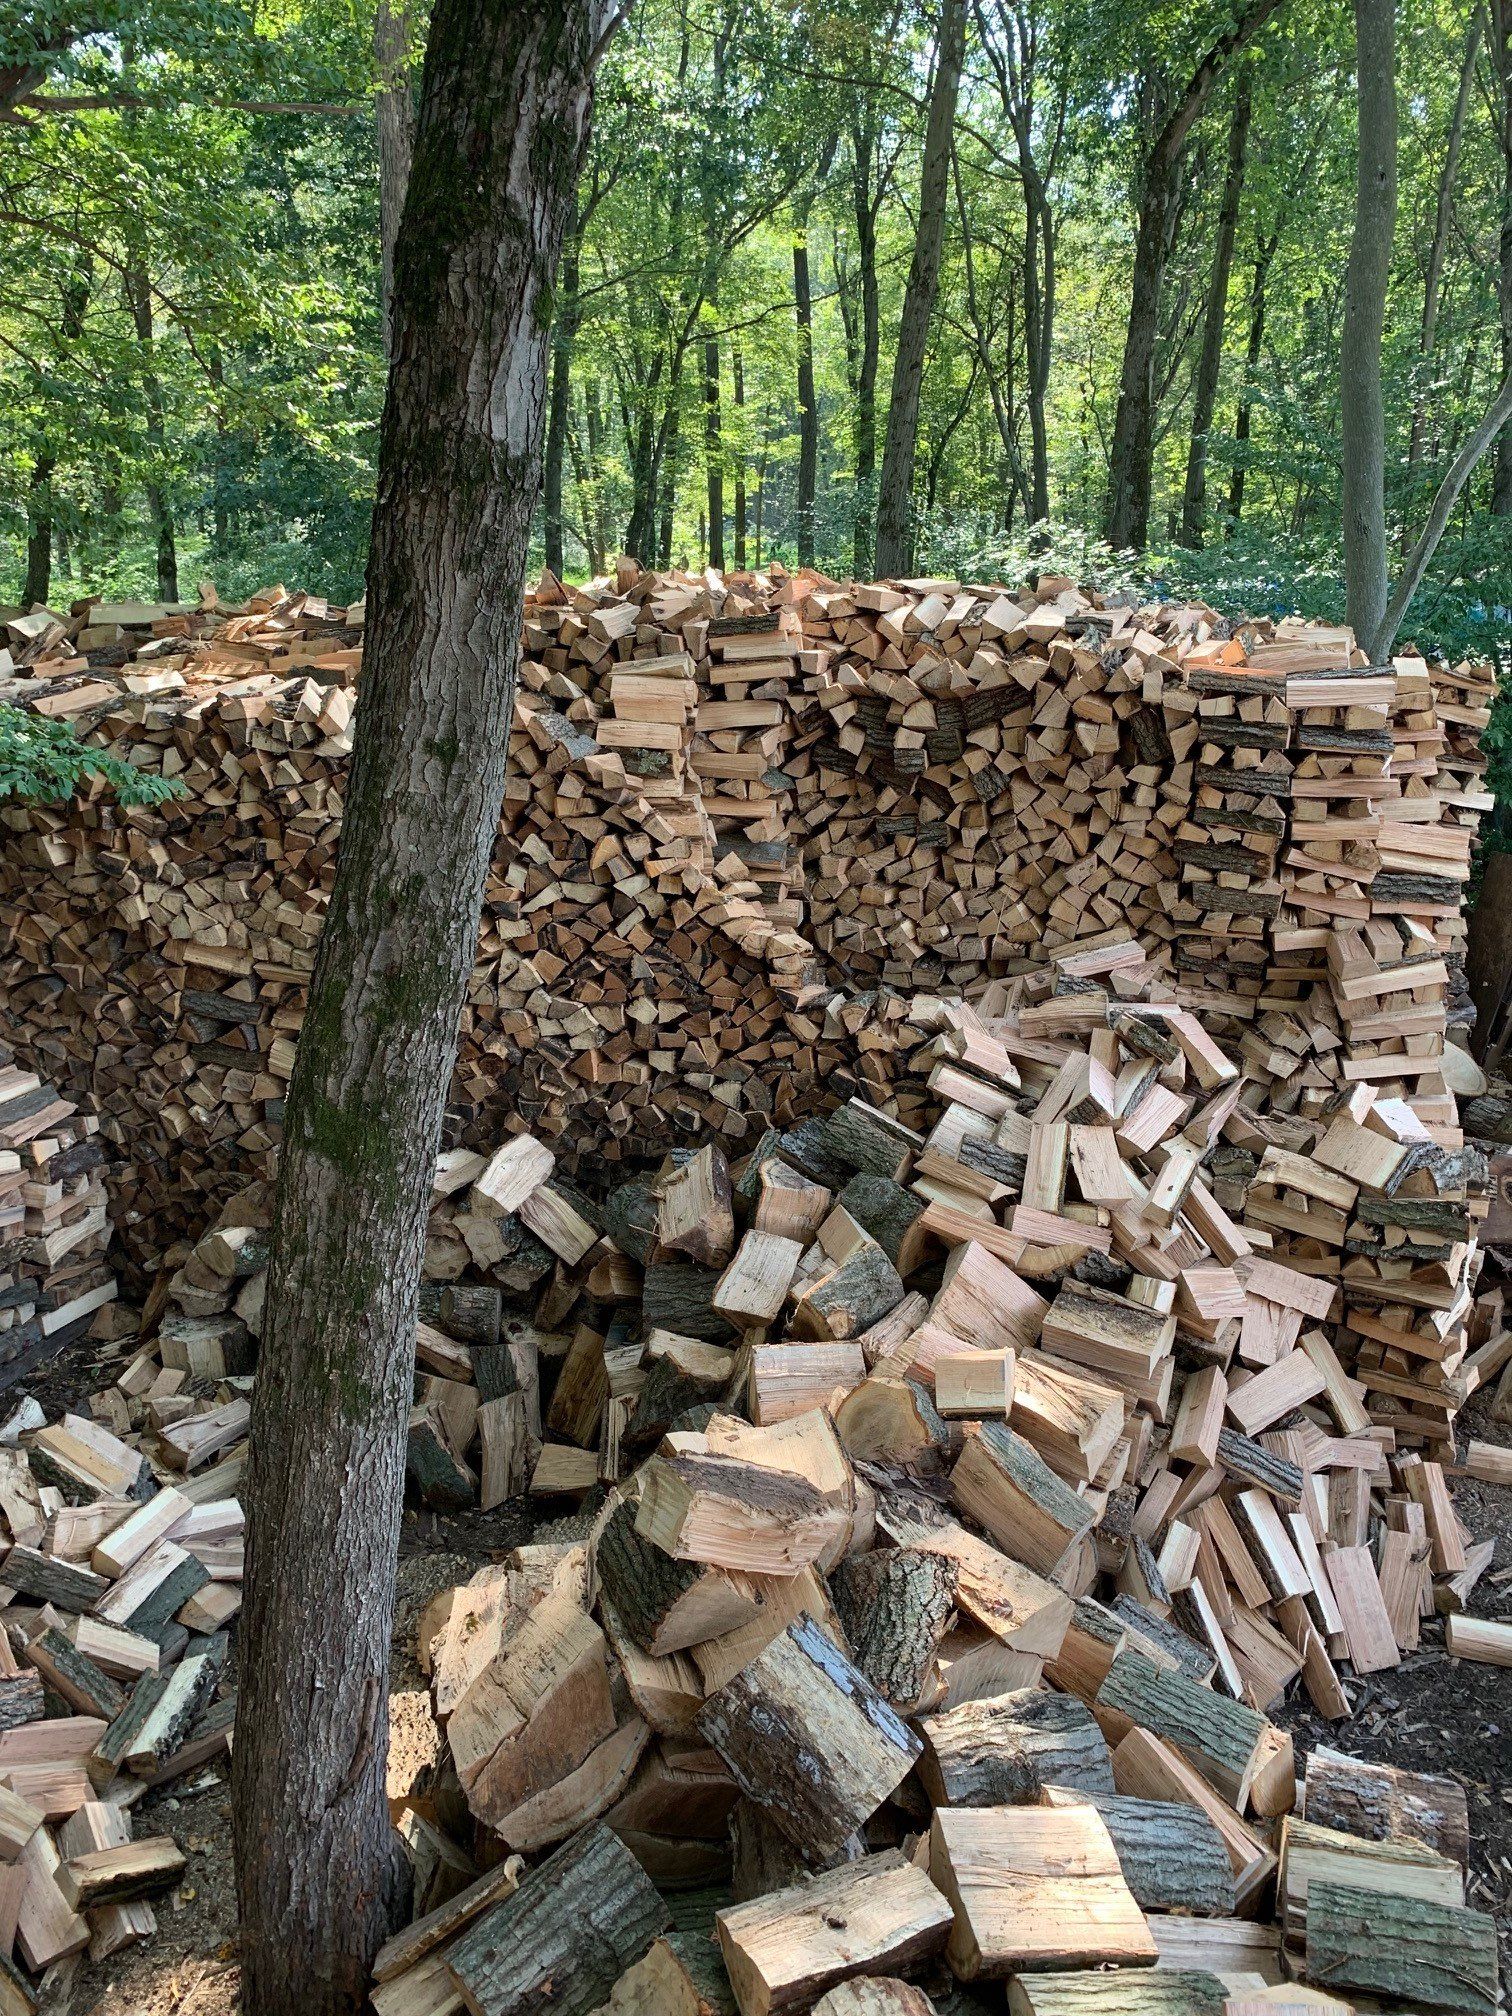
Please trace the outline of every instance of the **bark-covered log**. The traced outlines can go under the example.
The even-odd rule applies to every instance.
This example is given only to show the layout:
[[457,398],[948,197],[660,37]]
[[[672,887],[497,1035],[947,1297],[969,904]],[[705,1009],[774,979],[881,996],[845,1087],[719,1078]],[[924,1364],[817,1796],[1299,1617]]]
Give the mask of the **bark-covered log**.
[[1098,1707],[1112,1711],[1173,1744],[1235,1808],[1242,1811],[1271,1726],[1257,1711],[1160,1667],[1137,1653],[1123,1652],[1116,1658],[1096,1697]]
[[926,1747],[919,1769],[925,1788],[936,1805],[987,1806],[1036,1803],[1046,1786],[1057,1785],[1091,1793],[1113,1794],[1114,1781],[1108,1745],[1088,1707],[1075,1696],[1030,1688],[983,1700],[970,1701],[919,1723]]
[[851,1179],[836,1201],[878,1244],[901,1276],[907,1276],[919,1263],[926,1240],[916,1225],[925,1208],[923,1200],[906,1190],[887,1174],[863,1173]]
[[636,1643],[654,1657],[663,1657],[752,1622],[761,1608],[754,1589],[743,1579],[700,1563],[675,1560],[635,1530],[635,1505],[622,1500],[599,1535],[594,1555],[600,1586]]
[[1309,1822],[1376,1841],[1418,1841],[1465,1866],[1469,1856],[1469,1828],[1465,1788],[1454,1779],[1409,1771],[1348,1756],[1322,1745],[1308,1753],[1305,1783],[1305,1814]]
[[1211,1819],[1200,1809],[1173,1801],[1138,1798],[1112,1792],[1078,1790],[1050,1793],[1051,1803],[1089,1803],[1101,1814],[1114,1843],[1125,1878],[1139,1905],[1146,1911],[1177,1911],[1196,1916],[1232,1916],[1236,1907],[1233,1873],[1226,1845]]
[[243,1999],[262,2016],[349,2016],[365,2002],[369,1960],[404,1910],[408,1878],[385,1795],[387,1684],[420,1268],[437,1148],[501,804],[522,632],[524,576],[538,486],[552,284],[588,130],[594,69],[614,10],[603,0],[551,0],[532,8],[440,0],[431,18],[408,198],[397,246],[391,361],[369,562],[362,690],[336,870],[287,1097],[251,1440],[243,1712],[233,1765]]
[[1301,1505],[1303,1475],[1299,1466],[1267,1450],[1258,1442],[1226,1427],[1221,1431],[1218,1441],[1218,1463],[1224,1470],[1247,1483],[1257,1485],[1287,1508],[1296,1509]]
[[712,1307],[712,1297],[723,1272],[722,1268],[658,1262],[646,1267],[642,1299],[642,1319],[647,1330],[660,1329],[725,1345],[735,1340],[736,1333],[728,1320]]
[[587,2016],[606,2002],[620,1977],[670,1924],[666,1906],[632,1855],[603,1824],[595,1824],[564,1845],[523,1879],[516,1893],[493,1906],[447,1954],[448,1970],[473,2016],[533,2016],[549,2008],[553,2016]]
[[1313,1882],[1307,1889],[1305,1978],[1342,1995],[1351,1991],[1461,2016],[1494,2016],[1499,2001],[1496,1920],[1481,1912],[1327,1882]]
[[934,1666],[938,1645],[954,1618],[958,1575],[957,1564],[943,1557],[903,1546],[850,1557],[839,1565],[830,1582],[830,1590],[858,1667],[889,1703],[903,1714],[912,1713],[920,1702]]
[[502,1309],[502,1293],[497,1287],[459,1283],[428,1282],[421,1285],[419,1312],[422,1320],[435,1324],[449,1335],[473,1346],[486,1349],[499,1344]]
[[1008,2016],[1225,2016],[1231,1992],[1228,1982],[1218,1974],[1196,1969],[1125,1969],[1019,1976],[1008,1985]]
[[870,1683],[807,1616],[787,1630],[707,1703],[698,1716],[698,1728],[725,1760],[742,1792],[765,1807],[807,1859],[833,1858],[903,1780],[919,1755],[921,1744]]

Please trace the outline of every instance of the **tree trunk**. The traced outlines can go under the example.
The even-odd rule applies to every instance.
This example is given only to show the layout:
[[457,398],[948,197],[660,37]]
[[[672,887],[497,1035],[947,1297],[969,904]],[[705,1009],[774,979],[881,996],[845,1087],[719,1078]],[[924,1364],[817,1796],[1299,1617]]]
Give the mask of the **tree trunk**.
[[402,0],[377,0],[374,18],[374,57],[378,89],[374,94],[379,164],[379,197],[381,253],[381,306],[385,355],[389,348],[392,317],[394,255],[410,171],[415,137],[408,18]]
[[179,599],[174,517],[166,486],[167,447],[161,386],[152,360],[154,343],[152,298],[146,270],[133,255],[123,273],[124,290],[142,355],[142,374],[150,473],[143,487],[155,533],[157,591],[160,599],[171,603]]
[[21,599],[23,610],[48,602],[51,583],[53,528],[52,515],[52,479],[56,460],[50,451],[40,447],[35,456],[29,484],[27,510],[27,566]]
[[1458,91],[1437,184],[1434,229],[1425,277],[1423,307],[1419,341],[1419,363],[1410,430],[1407,463],[1409,513],[1402,527],[1402,552],[1410,549],[1410,509],[1416,478],[1425,453],[1428,425],[1428,409],[1443,273],[1453,212],[1453,195],[1465,121],[1484,23],[1477,13],[1468,32]]
[[1397,114],[1394,61],[1395,0],[1354,0],[1357,41],[1358,154],[1355,223],[1347,270],[1340,381],[1343,537],[1347,619],[1365,651],[1373,651],[1385,616],[1388,592],[1385,508],[1385,424],[1381,374],[1382,336],[1397,203]]
[[660,527],[656,544],[657,564],[663,568],[670,567],[674,529],[679,441],[682,360],[679,354],[673,377],[669,403],[663,418],[657,463],[660,518]]
[[1182,510],[1182,544],[1195,547],[1202,545],[1206,513],[1206,469],[1208,436],[1213,423],[1222,358],[1227,298],[1244,176],[1252,96],[1247,77],[1240,82],[1231,124],[1225,177],[1220,205],[1201,349],[1193,394],[1193,414]]
[[817,481],[818,428],[812,341],[812,303],[807,244],[807,209],[798,219],[792,248],[797,349],[797,398],[799,413],[799,454],[797,478],[796,525],[797,564],[801,567],[813,567],[815,560],[814,522]]
[[631,458],[632,507],[625,534],[625,550],[628,555],[646,564],[653,564],[655,559],[656,501],[656,426],[652,405],[652,395],[659,375],[657,371],[643,390],[635,427]]
[[558,306],[553,333],[550,393],[543,476],[543,526],[546,566],[561,580],[564,570],[563,488],[570,406],[571,358],[579,321],[579,258],[574,215],[569,224],[561,262]]
[[1146,168],[1135,251],[1130,306],[1110,460],[1105,537],[1114,548],[1142,550],[1146,544],[1151,491],[1155,409],[1155,364],[1165,269],[1180,204],[1182,165],[1179,155],[1158,150]]
[[737,343],[732,350],[733,399],[737,412],[737,448],[734,484],[734,566],[737,571],[745,570],[747,562],[747,501],[745,475],[746,470],[743,410],[745,402],[742,351]]
[[1055,293],[1055,228],[1053,215],[1036,176],[1037,197],[1026,196],[1025,244],[1023,267],[1025,290],[1026,397],[1031,431],[1030,516],[1032,523],[1043,523],[1049,518],[1047,400],[1052,343]]
[[705,335],[703,346],[706,476],[708,527],[708,560],[710,566],[722,572],[725,565],[724,532],[724,481],[720,389],[719,337],[712,332]]
[[413,170],[396,254],[393,359],[385,408],[369,571],[362,693],[339,862],[288,1098],[251,1438],[245,1657],[232,1788],[246,2016],[356,2016],[373,1950],[399,1920],[406,1880],[385,1797],[387,1681],[421,1255],[434,1160],[500,804],[521,635],[524,572],[539,482],[550,294],[586,133],[605,0],[437,0],[425,64]]
[[[1140,210],[1129,314],[1109,468],[1104,534],[1113,547],[1143,549],[1148,531],[1156,402],[1155,367],[1165,269],[1180,215],[1185,146],[1230,61],[1254,38],[1285,0],[1250,0],[1235,22],[1205,53],[1156,134],[1143,163],[1140,181]],[[1164,88],[1156,83],[1157,96],[1163,100]]]
[[942,0],[935,67],[925,138],[916,234],[899,329],[878,499],[875,565],[879,575],[895,577],[909,572],[913,551],[912,492],[917,430],[927,339],[935,303],[942,254],[954,116],[964,55],[964,0]]
[[[870,164],[873,136],[871,114],[853,132],[853,145],[859,153],[853,179],[860,315],[855,394],[853,536],[853,566],[857,579],[870,579],[873,569],[873,531],[876,503],[876,391],[880,343],[880,313],[877,263],[876,198],[871,185]],[[865,149],[864,162],[858,150]]]
[[[1498,298],[1502,377],[1512,375],[1512,0],[1489,0],[1494,70],[1496,124],[1502,168],[1502,197],[1498,266]],[[1512,516],[1512,427],[1504,429],[1498,443],[1493,476],[1491,511],[1495,516]]]
[[1229,533],[1239,524],[1242,514],[1248,449],[1252,428],[1252,392],[1261,357],[1266,314],[1266,292],[1269,267],[1279,240],[1279,227],[1266,239],[1258,236],[1250,290],[1250,314],[1243,381],[1236,412],[1234,435],[1234,464],[1231,474],[1227,512]]

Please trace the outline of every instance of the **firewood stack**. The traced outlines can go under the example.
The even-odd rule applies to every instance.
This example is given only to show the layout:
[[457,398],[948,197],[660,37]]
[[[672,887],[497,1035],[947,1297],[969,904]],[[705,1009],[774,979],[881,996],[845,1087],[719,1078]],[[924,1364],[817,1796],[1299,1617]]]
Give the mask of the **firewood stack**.
[[[734,1154],[828,1100],[858,1096],[917,1126],[915,992],[936,987],[991,1006],[1057,949],[1129,934],[1239,1056],[1272,1111],[1315,1123],[1343,1084],[1410,1096],[1431,1125],[1454,1122],[1432,1066],[1462,988],[1459,896],[1480,805],[1475,740],[1487,675],[1399,661],[1388,707],[1393,777],[1343,702],[1393,676],[1358,680],[1347,633],[1294,623],[1233,625],[1198,607],[1107,607],[1060,576],[1015,591],[947,581],[845,586],[814,577],[650,575],[624,561],[613,579],[567,590],[548,576],[529,604],[509,781],[460,1048],[448,1141],[483,1152],[520,1120],[572,1165],[640,1156],[717,1131]],[[91,738],[185,783],[182,801],[127,813],[105,802],[0,809],[0,1006],[21,1062],[100,1112],[126,1257],[137,1274],[271,1165],[340,827],[362,613],[272,591],[237,612],[89,608],[29,635],[9,697],[74,719]],[[1331,819],[1358,775],[1395,814],[1341,861]],[[1302,820],[1292,770],[1329,817]],[[1299,746],[1339,732],[1348,750]]]
[[[1284,1262],[1224,1211],[1206,1174],[1212,1146],[1245,1126],[1241,1072],[1190,1013],[1153,992],[1137,946],[1066,954],[1075,980],[1026,981],[1011,1012],[988,1020],[961,1003],[932,1003],[931,1119],[914,1132],[857,1100],[769,1135],[734,1167],[714,1140],[607,1196],[569,1283],[552,1278],[542,1328],[453,1363],[422,1337],[422,1383],[468,1390],[432,1396],[411,1480],[451,1506],[482,1413],[513,1400],[515,1420],[477,1440],[485,1473],[502,1446],[542,1500],[583,1503],[575,1518],[437,1598],[420,1621],[420,1652],[482,1875],[456,1863],[377,1962],[378,2016],[401,2016],[435,1996],[509,2016],[550,1990],[554,2008],[902,2011],[947,2007],[948,1983],[1006,1983],[1011,2011],[1262,2010],[1294,1973],[1352,2009],[1355,1995],[1494,2014],[1497,1998],[1494,1925],[1465,1904],[1466,1817],[1460,1787],[1316,1752],[1301,1786],[1291,1740],[1269,1714],[1298,1676],[1324,1715],[1348,1715],[1350,1679],[1396,1665],[1433,1609],[1459,1612],[1485,1563],[1460,1530],[1442,1471],[1373,1420],[1330,1340],[1337,1284]],[[524,1135],[499,1150],[484,1186],[532,1223],[566,1226],[548,1153]],[[1324,1162],[1388,1187],[1362,1100]]]
[[10,1384],[21,1372],[84,1332],[97,1311],[115,1299],[118,1285],[105,1253],[111,1238],[97,1121],[16,1062],[13,1053],[0,1044],[0,1384]]

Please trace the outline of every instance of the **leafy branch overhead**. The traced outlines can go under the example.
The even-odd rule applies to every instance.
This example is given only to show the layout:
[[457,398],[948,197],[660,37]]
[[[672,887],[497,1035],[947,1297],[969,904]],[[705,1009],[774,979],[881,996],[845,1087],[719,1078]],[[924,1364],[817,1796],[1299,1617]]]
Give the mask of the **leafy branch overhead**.
[[179,780],[148,773],[83,743],[69,725],[24,712],[0,702],[0,801],[12,798],[34,802],[63,803],[79,792],[108,791],[124,806],[153,806],[183,796]]

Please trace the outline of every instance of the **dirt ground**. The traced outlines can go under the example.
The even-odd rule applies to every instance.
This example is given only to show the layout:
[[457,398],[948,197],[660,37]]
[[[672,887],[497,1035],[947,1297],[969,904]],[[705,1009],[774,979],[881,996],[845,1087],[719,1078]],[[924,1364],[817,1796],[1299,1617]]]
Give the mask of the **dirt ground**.
[[[1467,1901],[1498,1920],[1504,1984],[1512,1984],[1512,1673],[1446,1658],[1441,1620],[1425,1624],[1423,1648],[1394,1670],[1351,1685],[1357,1708],[1351,1721],[1331,1725],[1314,1715],[1303,1695],[1276,1717],[1295,1731],[1299,1759],[1317,1743],[1407,1768],[1446,1773],[1464,1783],[1469,1801],[1473,1857]],[[135,1812],[136,1832],[170,1832],[189,1858],[179,1889],[156,1906],[160,1932],[147,1946],[100,1963],[64,1963],[46,1983],[42,2008],[55,2016],[234,2016],[238,2002],[228,1771],[219,1767],[142,1802]],[[477,1519],[459,1520],[406,1510],[402,1535],[394,1639],[393,1691],[397,1697],[425,1686],[414,1657],[417,1621],[429,1598],[522,1542],[536,1523],[531,1506],[518,1504]],[[1496,1559],[1472,1601],[1475,1614],[1512,1618],[1512,1492],[1459,1477],[1453,1485],[1460,1517],[1474,1537],[1496,1539]],[[77,1406],[101,1381],[91,1349],[82,1345],[29,1383],[51,1418],[65,1406]],[[1489,1421],[1489,1396],[1481,1395],[1461,1416],[1461,1435],[1512,1446],[1512,1431]],[[393,1734],[396,1750],[424,1752],[426,1724],[396,1699]]]

